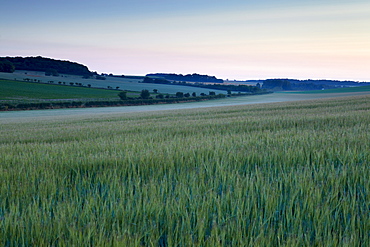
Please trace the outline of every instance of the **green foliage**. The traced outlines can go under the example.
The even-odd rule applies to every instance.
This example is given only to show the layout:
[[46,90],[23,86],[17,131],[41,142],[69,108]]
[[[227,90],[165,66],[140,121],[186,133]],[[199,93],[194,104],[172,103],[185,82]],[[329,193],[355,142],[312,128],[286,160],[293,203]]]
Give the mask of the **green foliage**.
[[148,74],[147,77],[161,77],[166,80],[180,81],[199,82],[206,82],[223,83],[223,81],[222,79],[218,79],[214,76],[205,75],[201,75],[196,73],[184,75],[180,74],[170,74],[160,73],[157,73],[153,74]]
[[7,60],[2,60],[4,61],[0,61],[0,72],[13,73],[15,71],[15,67],[12,63]]
[[281,79],[268,79],[263,82],[263,84],[262,88],[268,89],[281,90],[290,90],[291,88],[291,84],[289,80]]
[[140,94],[140,97],[143,99],[149,99],[150,95],[150,94],[149,90],[145,89],[143,89]]
[[330,100],[211,108],[205,109],[110,115],[96,115],[66,118],[32,119],[25,121],[1,119],[0,141],[0,246],[299,246],[370,246],[369,226],[370,161],[369,146],[370,109],[368,96]]
[[37,57],[0,57],[0,62],[6,60],[7,60],[14,64],[16,70],[24,70],[41,71],[45,71],[49,69],[54,69],[60,73],[78,75],[87,76],[91,74],[91,73],[86,66],[74,62],[66,61],[56,60],[39,56]]
[[127,98],[127,92],[125,91],[123,91],[119,93],[118,96],[119,96],[121,100],[126,100]]
[[179,98],[183,98],[184,97],[184,93],[182,92],[176,92],[176,97]]

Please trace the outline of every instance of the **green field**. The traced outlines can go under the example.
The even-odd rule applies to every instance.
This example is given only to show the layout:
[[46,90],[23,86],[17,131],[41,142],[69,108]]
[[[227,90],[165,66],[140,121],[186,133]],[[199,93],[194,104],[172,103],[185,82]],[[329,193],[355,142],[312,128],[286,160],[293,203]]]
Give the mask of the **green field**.
[[61,84],[70,85],[70,83],[80,83],[86,87],[89,83],[92,88],[100,88],[107,89],[109,85],[109,87],[114,88],[119,87],[120,90],[139,92],[143,89],[146,89],[152,92],[155,88],[159,93],[166,94],[176,94],[176,92],[191,93],[195,92],[198,94],[203,93],[207,94],[211,91],[213,91],[217,94],[222,93],[227,94],[226,90],[212,90],[204,88],[193,87],[187,86],[176,86],[164,84],[141,83],[143,78],[139,77],[130,77],[126,78],[116,77],[106,77],[106,80],[88,79],[84,79],[80,76],[69,75],[65,74],[58,77],[50,76],[45,76],[45,72],[29,71],[17,71],[13,73],[6,73],[0,72],[0,79],[13,80],[24,82],[22,81],[27,80],[34,80],[39,81],[42,83],[47,83],[52,80],[54,84],[63,83]]
[[13,122],[2,121],[0,132],[0,245],[5,246],[369,246],[370,162],[370,96],[358,96],[323,100],[184,110],[66,117],[60,118],[29,119]]
[[25,82],[6,80],[0,80],[0,100],[28,100],[51,99],[107,99],[119,99],[117,90],[109,90],[88,88],[84,87],[72,86],[52,85],[48,84]]

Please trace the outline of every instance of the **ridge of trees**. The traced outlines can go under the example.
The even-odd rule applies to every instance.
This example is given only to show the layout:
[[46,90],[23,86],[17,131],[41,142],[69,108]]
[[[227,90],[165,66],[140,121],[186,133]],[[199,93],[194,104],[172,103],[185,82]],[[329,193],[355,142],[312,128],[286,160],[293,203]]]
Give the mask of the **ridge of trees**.
[[367,85],[370,83],[362,82],[349,81],[327,80],[307,80],[285,79],[268,79],[260,82],[263,82],[262,88],[266,89],[279,90],[314,90],[331,89],[341,87],[356,86],[360,86]]
[[0,61],[0,72],[12,73],[15,71],[15,67],[14,64],[7,60],[4,60]]
[[184,75],[180,74],[170,73],[169,74],[165,73],[155,73],[151,74],[148,74],[145,76],[150,77],[159,77],[168,80],[184,81],[195,82],[206,82],[223,83],[223,81],[222,79],[218,79],[214,76],[205,75],[201,75],[196,73]]
[[92,74],[89,70],[87,66],[74,62],[69,61],[59,60],[38,56],[36,57],[0,57],[0,63],[9,62],[14,66],[15,70],[24,70],[41,71],[56,75],[60,73],[67,74],[85,76],[89,76]]

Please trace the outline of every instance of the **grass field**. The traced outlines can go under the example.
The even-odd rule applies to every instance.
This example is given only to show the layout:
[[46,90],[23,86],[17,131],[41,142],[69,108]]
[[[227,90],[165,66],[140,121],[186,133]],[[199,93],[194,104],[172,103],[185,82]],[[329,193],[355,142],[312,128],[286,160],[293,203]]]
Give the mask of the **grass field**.
[[6,80],[0,80],[0,100],[28,100],[51,99],[59,99],[63,100],[74,99],[119,99],[118,95],[119,91],[113,90],[109,90],[72,86],[53,85],[47,84],[16,81]]
[[143,79],[128,78],[106,77],[106,80],[84,79],[80,76],[68,75],[62,75],[58,77],[49,76],[45,76],[45,73],[41,72],[31,71],[17,71],[13,73],[6,73],[0,72],[0,79],[23,81],[24,79],[39,80],[43,83],[47,83],[52,80],[56,84],[60,82],[70,85],[70,83],[80,83],[86,86],[89,84],[95,88],[101,88],[105,89],[109,86],[113,88],[119,87],[119,89],[123,90],[140,92],[142,89],[146,89],[152,92],[155,88],[161,93],[175,94],[177,92],[190,93],[195,92],[199,95],[201,93],[209,94],[209,91],[213,91],[217,94],[222,93],[226,94],[226,90],[212,90],[201,88],[185,86],[176,86],[164,84],[160,84],[140,83]]
[[2,122],[0,134],[0,245],[5,246],[267,246],[369,246],[370,162],[370,112],[369,95],[336,99],[185,110],[66,117],[62,118],[34,119],[17,122]]

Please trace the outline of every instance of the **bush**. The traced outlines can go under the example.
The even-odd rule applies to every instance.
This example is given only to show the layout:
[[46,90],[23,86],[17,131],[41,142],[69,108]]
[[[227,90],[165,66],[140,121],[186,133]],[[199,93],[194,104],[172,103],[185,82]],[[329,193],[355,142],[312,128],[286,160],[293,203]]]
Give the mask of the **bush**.
[[182,92],[177,92],[176,95],[177,98],[183,98],[184,97],[184,93]]
[[123,91],[119,93],[118,96],[119,96],[121,100],[127,100],[127,92],[125,91]]
[[143,89],[140,94],[140,97],[143,99],[149,99],[150,95],[150,93],[147,89]]

